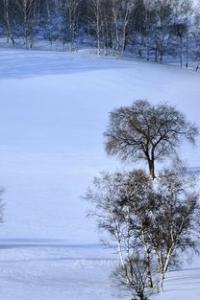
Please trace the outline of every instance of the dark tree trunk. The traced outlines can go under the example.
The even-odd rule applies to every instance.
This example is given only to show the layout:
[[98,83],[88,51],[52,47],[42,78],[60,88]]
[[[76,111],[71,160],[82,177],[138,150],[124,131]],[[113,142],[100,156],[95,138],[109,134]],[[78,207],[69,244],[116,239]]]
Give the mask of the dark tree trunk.
[[155,171],[155,161],[156,160],[152,159],[148,161],[149,169],[149,174],[152,179],[155,179],[156,178]]

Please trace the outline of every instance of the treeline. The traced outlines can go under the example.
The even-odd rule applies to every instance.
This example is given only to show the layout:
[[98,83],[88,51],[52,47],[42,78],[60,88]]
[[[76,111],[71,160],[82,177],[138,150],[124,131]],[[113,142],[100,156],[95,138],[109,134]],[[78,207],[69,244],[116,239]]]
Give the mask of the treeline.
[[181,66],[188,65],[191,60],[197,62],[197,70],[200,57],[200,12],[194,6],[193,1],[187,0],[0,0],[0,31],[1,37],[6,37],[8,43],[15,44],[22,40],[27,49],[34,46],[34,43],[40,39],[48,40],[51,45],[56,41],[68,46],[69,50],[73,51],[86,45],[97,48],[98,55],[111,53],[122,55],[127,51],[142,58],[158,62],[162,62],[164,58],[172,59],[180,62]]

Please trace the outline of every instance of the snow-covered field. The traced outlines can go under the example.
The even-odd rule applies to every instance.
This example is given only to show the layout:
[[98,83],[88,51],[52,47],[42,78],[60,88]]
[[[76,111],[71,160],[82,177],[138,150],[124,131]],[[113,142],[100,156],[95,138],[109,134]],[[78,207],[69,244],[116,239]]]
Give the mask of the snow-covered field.
[[[46,244],[34,246],[32,241],[32,246],[18,245],[6,246],[0,252],[0,298],[6,300],[14,300],[18,299],[23,300],[31,299],[36,300],[76,300],[80,299],[88,300],[90,299],[103,300],[119,299],[117,294],[112,287],[109,279],[111,271],[115,263],[111,253],[97,246],[84,246],[51,245]],[[107,252],[107,256],[104,254]]]
[[[6,190],[4,196],[6,203],[5,222],[0,231],[0,239],[64,239],[66,244],[84,245],[97,243],[99,239],[94,222],[85,217],[88,204],[81,199],[93,177],[101,170],[110,170],[119,167],[119,163],[113,159],[108,159],[104,152],[102,134],[107,124],[109,110],[124,104],[129,104],[136,99],[148,99],[155,102],[164,101],[174,104],[187,114],[188,118],[200,125],[199,113],[200,75],[191,71],[183,70],[170,66],[157,65],[143,62],[108,58],[98,58],[84,51],[74,55],[60,52],[13,50],[2,49],[0,53],[0,105],[1,109],[0,128],[0,183]],[[96,247],[76,248],[57,245],[45,247],[5,247],[0,250],[0,295],[3,300],[28,299],[34,300],[99,299],[117,299],[118,295],[110,288],[109,275],[113,265],[113,261],[105,250],[98,251]],[[170,274],[167,283],[167,291],[161,298],[171,300],[200,299],[200,270],[197,261],[196,269]],[[199,142],[197,147],[193,149],[185,145],[180,150],[184,159],[190,167],[200,167]]]
[[[82,245],[70,246],[57,241],[28,241],[3,241],[4,246],[0,251],[0,297],[4,300],[28,300],[103,300],[119,300],[117,299],[131,300],[125,292],[119,291],[112,281],[110,275],[117,264],[113,249],[109,249],[103,248],[97,245]],[[200,290],[200,269],[197,264],[190,265],[190,261],[188,261],[187,268],[182,271],[174,272],[170,272],[166,281],[165,293],[160,297],[156,297],[155,300],[189,300],[199,300]]]

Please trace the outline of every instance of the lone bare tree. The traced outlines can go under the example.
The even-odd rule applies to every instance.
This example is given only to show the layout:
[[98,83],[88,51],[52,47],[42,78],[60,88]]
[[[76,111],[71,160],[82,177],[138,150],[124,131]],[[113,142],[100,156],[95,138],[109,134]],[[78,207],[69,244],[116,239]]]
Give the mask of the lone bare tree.
[[128,160],[135,161],[142,160],[147,162],[150,176],[154,179],[156,177],[155,168],[155,162],[160,161],[169,156],[176,153],[177,148],[183,139],[185,139],[189,142],[194,144],[198,133],[198,128],[194,125],[187,121],[186,117],[174,107],[166,104],[162,104],[154,105],[145,100],[139,100],[134,102],[131,106],[122,107],[111,112],[109,126],[105,134],[105,144],[107,153],[111,155],[116,155],[123,160]]

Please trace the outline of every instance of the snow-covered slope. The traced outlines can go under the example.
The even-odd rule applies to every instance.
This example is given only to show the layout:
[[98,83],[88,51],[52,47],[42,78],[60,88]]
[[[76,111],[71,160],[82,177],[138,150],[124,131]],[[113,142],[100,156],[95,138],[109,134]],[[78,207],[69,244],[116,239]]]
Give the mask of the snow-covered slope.
[[[57,52],[10,50],[0,50],[0,106],[1,110],[0,125],[0,183],[6,190],[4,197],[6,201],[5,223],[1,229],[0,238],[57,238],[64,239],[69,243],[91,243],[99,241],[93,222],[85,218],[87,204],[80,198],[85,192],[94,175],[100,171],[113,169],[120,165],[113,159],[108,159],[104,152],[102,134],[106,127],[108,119],[108,113],[114,108],[124,104],[129,104],[136,99],[148,99],[155,102],[164,101],[177,105],[179,109],[186,113],[189,119],[200,125],[199,113],[200,89],[200,75],[191,71],[181,70],[174,67],[153,64],[137,61],[101,58],[86,53],[72,54]],[[200,166],[199,148],[192,149],[184,145],[182,153],[184,158],[192,168]]]
[[[39,243],[33,240],[27,245],[21,241],[21,247],[19,241],[12,241],[12,244],[4,242],[4,247],[0,251],[0,297],[4,300],[14,300],[18,299],[23,300],[100,300],[118,300],[118,299],[131,300],[125,291],[120,291],[113,283],[110,276],[116,265],[114,249],[105,249],[97,245],[89,246],[69,246],[62,244],[56,243],[49,245],[47,240]],[[192,266],[188,260],[187,266],[182,271],[174,272],[170,272],[166,280],[165,291],[162,295],[153,297],[153,300],[199,300],[200,290],[200,268],[199,264],[193,264]]]
[[105,251],[97,246],[86,247],[76,246],[77,247],[63,245],[39,246],[16,246],[13,244],[5,246],[0,251],[0,264],[1,268],[0,281],[0,298],[6,300],[14,300],[18,299],[23,300],[88,300],[111,300],[118,299],[116,291],[113,297],[114,290],[109,279],[110,273],[116,263],[111,257],[109,253],[110,259],[105,256]]
[[[199,74],[171,67],[141,62],[97,57],[83,53],[72,55],[64,53],[11,50],[0,50],[0,105],[1,109],[0,126],[0,184],[6,188],[5,198],[6,202],[5,223],[0,230],[0,298],[6,300],[56,300],[94,300],[116,300],[123,296],[112,286],[109,276],[116,263],[113,249],[103,249],[95,245],[88,245],[98,241],[98,235],[92,221],[85,218],[87,205],[81,198],[93,177],[101,170],[110,170],[119,167],[119,163],[113,159],[108,159],[104,153],[102,132],[106,129],[109,110],[124,104],[129,104],[136,99],[148,99],[155,102],[166,101],[173,104],[186,113],[189,119],[200,125],[199,113],[200,79]],[[166,282],[166,292],[156,300],[200,300],[200,269],[199,260],[195,259],[192,265],[189,260],[182,271],[169,273]],[[183,145],[181,150],[183,159],[198,173],[200,164],[199,147],[193,148]],[[78,246],[68,246],[72,243]],[[18,241],[17,238],[26,238]],[[44,241],[39,238],[49,239]]]

